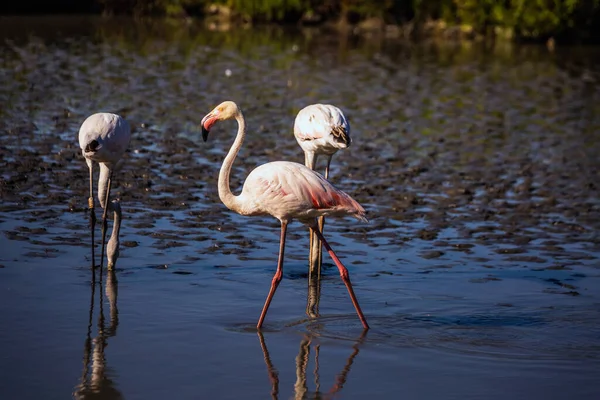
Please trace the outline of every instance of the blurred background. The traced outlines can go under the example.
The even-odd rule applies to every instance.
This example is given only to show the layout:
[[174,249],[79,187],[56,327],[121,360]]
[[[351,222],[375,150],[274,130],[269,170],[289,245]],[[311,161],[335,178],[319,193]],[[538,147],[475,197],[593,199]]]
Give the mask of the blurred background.
[[532,1],[520,0],[503,1],[483,0],[437,0],[433,1],[415,0],[327,0],[323,1],[307,0],[59,0],[47,2],[31,2],[26,0],[19,2],[4,2],[0,7],[0,14],[85,14],[182,17],[211,17],[246,23],[277,23],[310,25],[331,24],[373,31],[391,29],[400,26],[403,32],[413,38],[432,35],[473,37],[477,36],[513,38],[520,41],[546,41],[551,38],[561,42],[597,42],[600,37],[597,27],[600,20],[600,4],[594,0]]

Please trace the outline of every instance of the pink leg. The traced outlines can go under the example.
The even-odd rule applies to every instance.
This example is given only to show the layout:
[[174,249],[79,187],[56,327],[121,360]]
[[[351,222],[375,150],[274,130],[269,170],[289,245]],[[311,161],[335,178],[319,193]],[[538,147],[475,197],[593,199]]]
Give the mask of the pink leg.
[[89,165],[90,179],[90,197],[88,198],[88,202],[90,217],[91,241],[91,247],[92,269],[93,281],[95,281],[95,271],[96,265],[95,267],[94,236],[94,230],[96,221],[96,217],[94,208],[93,187],[93,165],[90,161]]
[[359,318],[362,324],[365,329],[369,329],[369,327],[354,293],[350,280],[348,271],[345,266],[344,266],[331,248],[328,243],[323,236],[319,231],[317,226],[311,228],[318,237],[323,244],[323,245],[330,255],[338,268],[341,278],[345,285],[351,298],[353,304],[355,308]]
[[282,222],[281,227],[280,247],[278,263],[276,272],[273,278],[270,290],[264,305],[257,325],[257,329],[260,330],[272,299],[277,288],[282,278],[283,272],[283,263],[285,247],[285,241],[287,226],[287,222]]

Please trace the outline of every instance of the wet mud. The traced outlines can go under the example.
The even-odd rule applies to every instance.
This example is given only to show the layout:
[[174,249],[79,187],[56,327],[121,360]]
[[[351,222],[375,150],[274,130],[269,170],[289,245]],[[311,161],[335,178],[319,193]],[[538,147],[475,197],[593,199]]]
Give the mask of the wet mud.
[[[202,115],[221,99],[234,99],[241,105],[248,120],[250,134],[232,175],[232,187],[239,187],[247,171],[259,163],[274,159],[301,160],[303,155],[290,136],[295,111],[306,104],[318,101],[339,103],[348,114],[356,144],[335,156],[333,181],[367,207],[371,224],[344,227],[344,234],[373,246],[398,247],[416,245],[422,248],[421,257],[429,260],[458,252],[468,257],[476,246],[501,255],[504,263],[550,263],[558,259],[565,266],[595,261],[599,243],[600,206],[597,187],[599,146],[596,75],[582,67],[578,73],[558,67],[549,56],[514,54],[506,60],[495,58],[486,63],[475,53],[448,65],[434,55],[441,50],[432,45],[399,57],[383,53],[361,54],[360,48],[339,54],[332,45],[307,39],[275,54],[257,45],[239,55],[234,48],[204,46],[200,39],[186,48],[152,38],[135,39],[122,32],[127,41],[115,46],[110,35],[97,41],[86,37],[52,41],[34,38],[22,44],[7,39],[2,49],[2,112],[0,152],[3,172],[0,187],[3,220],[25,209],[38,227],[18,226],[3,233],[12,240],[33,240],[43,235],[45,221],[55,221],[64,213],[84,213],[87,177],[76,139],[78,127],[86,115],[97,110],[110,110],[126,116],[134,127],[133,139],[114,192],[124,200],[131,226],[156,239],[157,250],[208,239],[204,236],[189,237],[199,228],[235,233],[235,227],[216,196],[215,183],[219,164],[232,138],[233,125],[219,130],[208,144],[200,141],[197,124]],[[158,218],[176,219],[177,231],[163,232],[155,225]],[[229,236],[228,242],[244,249],[242,236]]]

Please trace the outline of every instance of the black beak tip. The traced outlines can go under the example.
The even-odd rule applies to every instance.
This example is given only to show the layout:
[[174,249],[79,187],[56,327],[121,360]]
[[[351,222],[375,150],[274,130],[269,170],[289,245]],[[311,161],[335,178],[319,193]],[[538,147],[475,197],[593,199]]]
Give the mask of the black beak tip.
[[206,142],[208,138],[209,131],[202,126],[202,137],[204,142]]
[[97,140],[93,140],[88,144],[87,144],[84,150],[86,151],[84,152],[94,152],[98,149],[99,145],[99,143]]

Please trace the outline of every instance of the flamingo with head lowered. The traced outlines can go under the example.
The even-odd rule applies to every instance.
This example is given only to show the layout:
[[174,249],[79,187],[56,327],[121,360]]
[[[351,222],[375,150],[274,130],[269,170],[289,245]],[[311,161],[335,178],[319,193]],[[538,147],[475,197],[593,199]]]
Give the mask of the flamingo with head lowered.
[[221,201],[230,209],[242,215],[252,216],[257,215],[270,215],[278,219],[281,223],[280,247],[277,268],[257,325],[257,330],[261,328],[274,294],[283,276],[283,265],[287,227],[292,220],[296,219],[307,225],[318,237],[338,268],[342,280],[346,287],[363,327],[368,330],[368,325],[355,296],[347,269],[341,262],[318,229],[317,218],[321,216],[351,216],[366,222],[365,211],[361,205],[344,192],[333,186],[321,175],[301,164],[282,161],[272,162],[258,166],[247,176],[240,195],[234,195],[230,188],[229,178],[233,163],[241,147],[246,134],[245,120],[239,107],[233,101],[224,101],[203,118],[201,123],[203,139],[207,140],[209,131],[216,122],[233,119],[238,122],[238,131],[234,142],[225,158],[220,170],[218,181],[218,190]]
[[[79,144],[89,169],[90,179],[90,195],[88,201],[90,212],[92,244],[92,270],[94,266],[94,230],[95,220],[93,190],[93,165],[96,161],[100,166],[100,173],[98,185],[98,198],[103,209],[102,230],[102,240],[101,267],[103,262],[107,223],[106,221],[108,208],[111,208],[119,217],[119,229],[121,212],[119,204],[115,203],[118,209],[109,201],[113,172],[117,164],[125,152],[129,144],[131,136],[131,130],[127,121],[119,115],[108,113],[97,113],[88,117],[83,123],[79,131]],[[109,268],[112,268],[115,250],[118,250],[118,240],[114,239],[111,247],[109,257]],[[116,243],[117,249],[113,248]],[[116,232],[118,238],[118,228]]]
[[[305,165],[315,171],[318,156],[322,155],[327,158],[324,178],[329,179],[329,174],[331,159],[338,150],[348,148],[352,141],[350,135],[350,125],[342,111],[338,107],[328,104],[312,104],[299,111],[294,122],[294,135],[305,155]],[[320,241],[310,232],[310,244],[309,269],[311,274],[316,272],[320,276],[322,251]],[[319,217],[319,229],[322,234],[325,222],[323,217]]]

